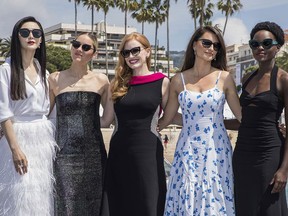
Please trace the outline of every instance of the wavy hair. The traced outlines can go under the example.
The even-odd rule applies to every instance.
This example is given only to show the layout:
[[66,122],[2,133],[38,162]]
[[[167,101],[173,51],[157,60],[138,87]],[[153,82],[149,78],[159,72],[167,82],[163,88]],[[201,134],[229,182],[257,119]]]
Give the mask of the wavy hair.
[[33,16],[29,16],[21,19],[15,24],[13,29],[11,41],[11,46],[10,50],[11,56],[11,86],[10,84],[11,92],[11,96],[12,100],[18,100],[27,98],[24,70],[22,63],[21,46],[19,38],[19,30],[25,22],[34,22],[38,25],[42,32],[42,42],[40,43],[40,47],[36,49],[34,56],[39,62],[41,67],[40,76],[43,83],[45,87],[46,93],[48,92],[48,87],[46,81],[46,52],[45,37],[44,32],[42,26],[39,21],[37,21]]
[[197,29],[192,36],[189,42],[185,53],[184,62],[181,71],[184,71],[189,69],[193,67],[195,63],[195,53],[193,47],[193,43],[199,40],[202,35],[207,32],[209,32],[216,35],[217,38],[221,46],[216,55],[215,58],[211,63],[212,66],[221,70],[227,70],[226,48],[226,47],[221,31],[216,27],[209,26],[205,26]]
[[[132,76],[132,70],[127,64],[124,58],[121,54],[120,52],[124,49],[125,45],[128,41],[135,40],[142,44],[145,49],[151,49],[151,46],[147,38],[142,34],[135,32],[132,33],[127,35],[123,38],[119,48],[118,60],[117,65],[115,69],[115,76],[111,84],[112,100],[115,101],[119,98],[121,98],[127,94],[129,86],[129,83]],[[150,56],[146,59],[147,67],[150,68],[151,64],[151,55],[148,55]]]

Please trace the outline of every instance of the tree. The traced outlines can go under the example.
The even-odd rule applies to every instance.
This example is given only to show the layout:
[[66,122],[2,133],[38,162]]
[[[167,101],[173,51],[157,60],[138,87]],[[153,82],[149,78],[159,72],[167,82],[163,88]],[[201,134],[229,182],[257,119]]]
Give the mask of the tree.
[[82,0],[84,6],[87,6],[88,11],[90,8],[91,10],[91,31],[93,34],[94,30],[94,9],[95,7],[98,12],[100,10],[100,6],[101,0]]
[[123,13],[124,11],[125,17],[124,16],[125,21],[124,19],[125,27],[125,36],[127,33],[127,15],[128,11],[134,11],[136,8],[137,10],[138,4],[136,0],[115,0],[116,6],[122,10]]
[[[167,18],[166,16],[167,20],[166,18],[167,30],[167,54],[168,70],[168,78],[170,78],[170,49],[169,38],[170,40],[169,31],[169,16],[170,12],[169,14],[170,8],[170,0],[165,0],[165,2],[167,9]],[[177,0],[174,1],[177,3]]]
[[8,57],[10,56],[11,40],[11,35],[10,37],[2,39],[1,38],[0,45],[0,56]]
[[197,20],[199,17],[199,26],[202,27],[205,25],[209,24],[210,26],[211,22],[210,19],[212,18],[213,14],[213,13],[212,9],[214,8],[214,4],[210,2],[210,0],[201,0],[188,0],[187,3],[189,7],[190,12],[194,20],[194,26],[196,31],[197,25]]
[[46,53],[47,57],[47,70],[51,73],[57,71],[61,71],[69,68],[72,62],[70,51],[66,49],[61,47],[57,47],[52,45],[47,45]]
[[219,2],[218,0],[217,6],[218,10],[225,14],[225,22],[223,30],[223,34],[224,36],[225,32],[228,20],[228,17],[233,15],[235,12],[240,10],[243,6],[240,1],[241,0],[220,0]]
[[155,23],[155,36],[154,55],[154,72],[156,71],[157,57],[157,48],[158,44],[157,41],[158,35],[158,31],[159,25],[160,25],[164,22],[167,15],[167,6],[164,1],[163,3],[161,0],[156,0],[152,1],[148,1],[147,6],[148,9],[152,11],[151,16],[148,22],[153,23]]
[[109,10],[109,8],[114,7],[114,0],[100,0],[99,3],[99,5],[97,5],[97,10],[102,9],[104,13],[104,23],[105,39],[105,48],[106,54],[105,58],[106,64],[106,74],[108,77],[108,58],[107,45],[108,47],[107,40],[107,27],[106,29],[107,24],[106,20],[107,14]]
[[[81,0],[74,0],[74,6],[75,20],[75,38],[77,35],[77,25],[78,21],[77,16],[77,5],[80,4]],[[70,2],[71,2],[71,0],[67,0]]]
[[283,54],[280,56],[276,58],[276,62],[278,66],[279,67],[288,72],[288,53],[287,51],[283,51]]
[[142,34],[144,34],[144,22],[148,21],[150,19],[151,13],[147,8],[147,2],[144,0],[139,0],[139,2],[137,2],[137,6],[135,10],[132,12],[131,16],[132,18],[138,20],[136,21],[142,24]]

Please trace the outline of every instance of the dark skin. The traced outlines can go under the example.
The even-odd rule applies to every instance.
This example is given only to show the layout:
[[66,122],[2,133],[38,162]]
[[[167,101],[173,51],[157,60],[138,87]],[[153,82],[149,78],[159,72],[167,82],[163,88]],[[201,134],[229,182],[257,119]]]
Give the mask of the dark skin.
[[[280,47],[276,45],[269,49],[265,49],[261,46],[254,50],[253,51],[253,55],[259,66],[258,72],[251,80],[248,84],[245,89],[252,97],[259,94],[270,90],[270,79],[273,68],[275,64],[275,55],[279,52]],[[271,180],[270,185],[274,184],[271,193],[277,193],[285,189],[288,175],[288,141],[286,137],[284,147],[284,155],[282,163],[280,167],[276,172]],[[283,70],[279,68],[277,76],[277,82],[276,84],[278,93],[284,102],[285,110],[285,122],[288,122],[288,74]],[[271,32],[264,30],[256,32],[253,39],[257,40],[259,43],[265,39],[270,38],[276,40],[275,36]],[[246,76],[243,82],[248,78]],[[287,135],[287,128],[286,133]]]

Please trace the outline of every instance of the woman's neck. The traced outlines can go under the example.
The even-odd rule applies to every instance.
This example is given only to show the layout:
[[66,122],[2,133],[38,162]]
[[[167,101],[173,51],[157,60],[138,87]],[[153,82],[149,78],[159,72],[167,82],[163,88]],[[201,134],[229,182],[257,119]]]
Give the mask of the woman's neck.
[[71,67],[68,69],[70,74],[71,74],[71,76],[80,78],[81,77],[82,77],[87,74],[88,74],[89,70],[87,64],[79,65],[81,64],[76,64],[72,63]]
[[30,50],[30,52],[22,50],[21,52],[22,58],[22,62],[23,68],[24,70],[32,66],[33,66],[34,62],[34,56],[35,52],[31,52]]
[[201,78],[205,76],[210,73],[212,68],[211,65],[206,62],[206,64],[203,64],[199,62],[195,62],[195,63],[192,69],[194,73],[194,75],[198,77],[199,78]]
[[147,66],[143,66],[145,67],[138,68],[133,70],[133,76],[144,76],[152,73],[149,71]]
[[271,60],[273,61],[265,62],[258,62],[259,67],[258,70],[258,74],[262,74],[269,73],[271,72],[275,64],[275,60]]

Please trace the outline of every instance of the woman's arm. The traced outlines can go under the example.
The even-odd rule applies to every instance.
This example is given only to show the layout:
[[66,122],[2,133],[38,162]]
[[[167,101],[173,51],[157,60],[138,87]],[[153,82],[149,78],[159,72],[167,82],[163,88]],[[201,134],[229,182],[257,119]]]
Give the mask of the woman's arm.
[[100,122],[101,128],[109,128],[112,123],[114,119],[114,103],[112,99],[112,94],[111,89],[109,84],[105,86],[105,89],[102,96],[103,100],[101,103],[104,109],[103,114],[100,118]]
[[[234,80],[231,74],[230,75],[229,71],[224,80],[224,87],[223,87],[225,94],[227,102],[232,112],[238,121],[241,122],[241,117],[242,119],[241,112],[241,108],[238,95],[237,92]],[[235,125],[236,127],[238,126],[236,125]]]
[[16,135],[15,135],[12,123],[10,119],[4,120],[6,121],[1,122],[1,126],[3,130],[4,135],[6,138],[9,145],[11,151],[14,164],[16,171],[21,175],[27,173],[28,169],[28,162],[25,155],[20,148],[17,142]]
[[165,128],[165,127],[171,123],[174,117],[177,112],[178,108],[179,108],[178,97],[177,87],[179,87],[179,73],[172,78],[172,80],[170,86],[168,101],[164,110],[164,114],[160,120],[159,121],[159,129],[160,131]]
[[[288,173],[288,140],[287,136],[286,136],[284,146],[284,151],[283,160],[280,167],[276,172],[270,183],[271,185],[274,184],[271,193],[276,193],[280,192],[285,189],[287,181]],[[281,87],[281,91],[284,103],[285,109],[284,107],[285,117],[285,123],[287,126],[288,120],[288,75],[285,71],[280,79]],[[288,130],[286,126],[286,134],[288,133]]]

